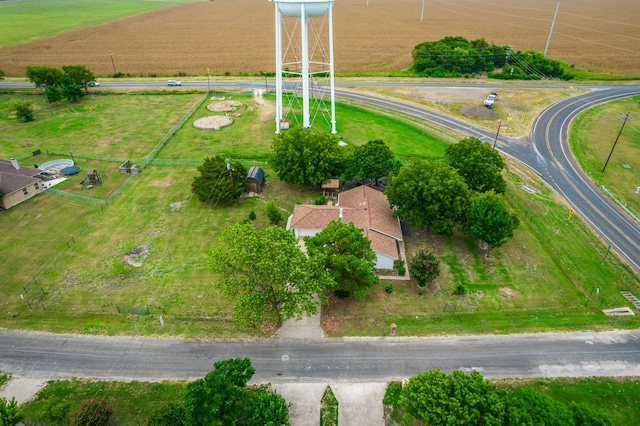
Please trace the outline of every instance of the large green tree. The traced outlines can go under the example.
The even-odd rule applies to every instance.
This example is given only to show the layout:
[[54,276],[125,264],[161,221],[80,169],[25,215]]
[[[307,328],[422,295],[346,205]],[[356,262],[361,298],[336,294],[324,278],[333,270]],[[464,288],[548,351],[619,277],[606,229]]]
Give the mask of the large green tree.
[[261,426],[267,425],[274,426],[289,425],[288,405],[282,397],[273,392],[265,386],[247,387],[248,381],[253,377],[255,370],[248,358],[237,358],[214,362],[214,369],[203,378],[188,384],[184,400],[185,424],[192,426],[206,425],[211,426],[230,426],[234,425]]
[[408,166],[402,167],[397,175],[392,178],[385,189],[385,193],[388,197],[390,204],[396,208],[395,213],[399,217],[408,221],[413,226],[420,228],[428,226],[438,233],[446,235],[452,234],[454,228],[464,222],[466,210],[468,207],[470,192],[462,177],[451,167],[444,163],[432,161],[425,162],[419,161]]
[[192,186],[192,192],[197,195],[200,200],[208,204],[229,203],[239,198],[245,190],[246,186],[247,168],[238,161],[232,164],[227,162],[221,156],[217,155],[205,159],[203,164],[197,168],[201,175],[195,177]]
[[61,68],[67,76],[77,85],[84,89],[87,94],[88,92],[88,88],[90,83],[96,80],[95,75],[86,66],[82,65],[66,65]]
[[459,426],[486,425],[502,425],[505,410],[503,401],[496,389],[495,385],[483,379],[482,375],[474,370],[469,375],[460,370],[455,370],[449,375],[438,369],[427,372],[422,372],[410,378],[408,382],[402,389],[398,404],[406,409],[409,414],[427,425]]
[[467,232],[476,238],[488,244],[488,250],[489,254],[492,247],[498,247],[502,245],[509,239],[513,237],[514,231],[519,224],[519,220],[515,214],[510,213],[503,195],[491,191],[477,194],[472,197],[468,218],[467,227]]
[[214,369],[204,377],[188,384],[184,399],[184,405],[188,424],[192,426],[207,425],[213,426],[217,425],[222,426],[235,425],[244,414],[245,394],[245,386],[255,372],[248,358],[237,358],[214,362]]
[[342,174],[342,158],[336,137],[332,135],[318,132],[309,128],[295,127],[275,136],[272,143],[273,152],[270,159],[270,164],[281,181],[292,184],[306,184],[318,186],[328,179],[333,178]]
[[360,182],[364,179],[374,179],[376,187],[378,184],[378,180],[382,177],[397,173],[401,166],[400,162],[386,144],[381,140],[372,140],[363,145],[356,148],[352,155],[347,158],[345,162],[345,170],[344,174],[347,181],[355,179]]
[[472,191],[483,192],[490,190],[503,194],[506,190],[506,183],[502,175],[502,171],[505,166],[504,161],[497,150],[493,149],[490,144],[483,142],[477,138],[473,137],[468,137],[455,144],[449,146],[446,150],[446,158],[450,165],[455,168],[464,179],[468,186]]
[[331,283],[331,278],[317,260],[308,258],[301,250],[293,233],[282,228],[273,226],[260,230],[249,223],[231,225],[222,236],[222,244],[213,252],[211,265],[214,273],[218,274],[214,285],[222,291],[233,304],[234,319],[239,325],[251,328],[258,328],[264,321],[279,327],[284,320],[292,317],[301,318],[304,313],[313,314],[317,313],[320,301],[324,300],[324,291]]
[[44,86],[42,85],[60,87],[62,78],[64,74],[62,70],[54,67],[44,66],[30,65],[25,67],[26,77],[38,88]]
[[362,229],[357,228],[353,223],[344,223],[339,220],[333,220],[325,228],[314,236],[308,236],[303,239],[310,257],[318,260],[330,274],[334,282],[333,289],[344,294],[353,294],[359,297],[364,297],[368,288],[379,281],[374,269],[376,254],[371,248],[371,241],[364,236]]

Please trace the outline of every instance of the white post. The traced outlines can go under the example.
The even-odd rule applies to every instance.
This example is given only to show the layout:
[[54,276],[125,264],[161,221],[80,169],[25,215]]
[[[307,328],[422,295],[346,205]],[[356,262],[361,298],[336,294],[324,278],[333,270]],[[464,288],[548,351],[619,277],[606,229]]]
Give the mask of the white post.
[[330,76],[331,118],[331,127],[332,125],[331,134],[337,134],[336,127],[335,102],[335,90],[334,67],[334,56],[333,35],[333,31],[332,10],[333,2],[329,6],[329,47],[330,63],[329,62],[330,69]]
[[275,133],[279,134],[281,129],[282,111],[282,82],[282,21],[281,23],[282,17],[277,4],[275,4],[276,14],[276,66],[276,115],[275,119],[276,121],[276,129]]
[[303,106],[303,128],[310,128],[309,90],[309,74],[308,29],[308,18],[306,15],[305,4],[301,2],[300,9],[302,55],[302,72]]

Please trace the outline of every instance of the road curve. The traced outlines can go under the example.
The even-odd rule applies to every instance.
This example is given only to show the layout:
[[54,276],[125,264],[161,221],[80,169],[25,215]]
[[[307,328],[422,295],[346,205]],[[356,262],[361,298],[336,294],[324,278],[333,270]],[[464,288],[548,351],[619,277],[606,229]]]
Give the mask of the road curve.
[[571,204],[573,209],[589,223],[636,272],[640,272],[640,230],[637,222],[618,207],[591,181],[576,163],[569,146],[568,135],[570,123],[580,112],[597,104],[633,95],[640,94],[640,86],[618,86],[593,91],[563,100],[547,108],[535,121],[531,135],[536,153],[536,169],[545,179],[554,188]]

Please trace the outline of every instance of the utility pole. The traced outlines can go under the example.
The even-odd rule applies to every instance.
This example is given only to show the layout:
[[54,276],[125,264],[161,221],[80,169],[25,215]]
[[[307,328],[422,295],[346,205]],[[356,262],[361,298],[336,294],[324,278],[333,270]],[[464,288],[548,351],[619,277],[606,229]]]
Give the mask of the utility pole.
[[207,85],[208,87],[207,96],[209,96],[211,92],[210,91],[210,77],[209,79],[210,70],[211,69],[207,68]]
[[499,133],[501,126],[501,120],[500,120],[496,134],[496,136],[494,141],[493,148],[495,149],[499,134]]
[[109,55],[110,55],[113,67],[114,73],[115,74],[117,74],[115,63],[113,58],[113,54],[112,51],[109,51]]
[[554,16],[550,30],[546,46],[544,52],[543,56],[546,58],[548,49],[551,39],[558,11],[560,4],[558,1],[557,6],[554,15]]
[[632,112],[627,112],[625,115],[623,123],[617,136],[615,140],[609,155],[606,161],[602,170],[603,174],[605,170],[611,157],[615,147],[627,121],[631,119],[630,117],[631,113]]
[[424,5],[425,1],[423,0],[422,1],[422,5],[421,18],[420,22],[422,23],[423,22],[424,12]]

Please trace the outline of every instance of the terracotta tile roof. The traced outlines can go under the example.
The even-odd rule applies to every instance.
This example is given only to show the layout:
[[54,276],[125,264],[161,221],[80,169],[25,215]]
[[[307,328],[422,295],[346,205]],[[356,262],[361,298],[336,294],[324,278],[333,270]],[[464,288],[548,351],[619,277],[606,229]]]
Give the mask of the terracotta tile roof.
[[386,196],[381,192],[366,186],[360,186],[339,194],[338,205],[330,206],[304,205],[300,204],[295,206],[291,224],[291,228],[316,229],[324,229],[330,221],[338,219],[342,215],[343,222],[351,222],[357,227],[363,230],[364,234],[371,242],[372,249],[395,258],[399,258],[397,242],[403,239],[401,230],[398,220],[394,217]]

